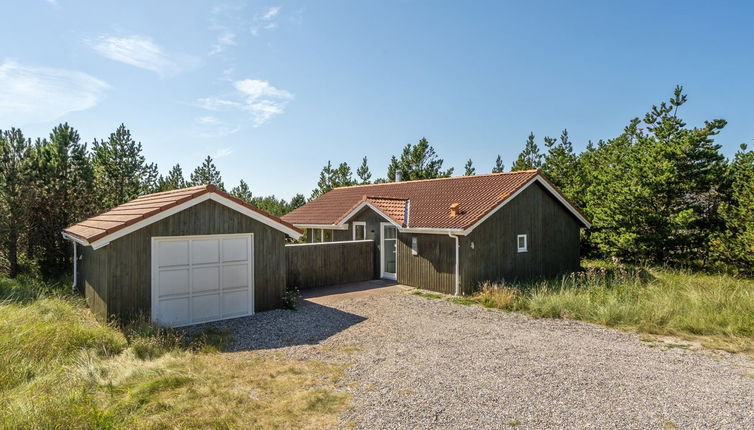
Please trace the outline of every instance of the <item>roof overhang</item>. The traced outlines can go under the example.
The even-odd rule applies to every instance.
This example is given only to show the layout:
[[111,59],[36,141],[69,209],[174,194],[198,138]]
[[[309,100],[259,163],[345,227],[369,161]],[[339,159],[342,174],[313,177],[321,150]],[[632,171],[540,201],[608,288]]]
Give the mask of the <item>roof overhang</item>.
[[236,211],[266,225],[284,233],[295,239],[299,239],[302,235],[300,231],[278,222],[235,201],[213,192],[207,192],[149,217],[90,242],[65,231],[61,232],[64,238],[86,246],[92,246],[94,250],[104,247],[114,240],[118,239],[140,229],[173,215],[198,204],[206,201],[211,200]]
[[366,200],[356,206],[349,212],[338,221],[337,225],[342,225],[346,223],[359,212],[366,207],[370,208],[399,229],[404,227],[398,223],[392,218],[387,215],[380,209]]
[[296,228],[313,229],[319,229],[340,230],[348,230],[348,225],[326,224],[293,224]]

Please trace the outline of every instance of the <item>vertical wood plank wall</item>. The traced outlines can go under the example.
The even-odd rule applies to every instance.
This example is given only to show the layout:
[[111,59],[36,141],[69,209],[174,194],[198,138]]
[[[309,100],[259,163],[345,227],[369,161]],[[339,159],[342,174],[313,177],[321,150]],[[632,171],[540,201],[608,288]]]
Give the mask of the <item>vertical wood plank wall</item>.
[[[243,233],[254,233],[254,291],[255,312],[278,307],[286,285],[285,247],[285,234],[213,201],[205,201],[121,238],[96,251],[87,251],[85,266],[99,266],[96,258],[108,258],[102,270],[106,271],[106,280],[98,278],[101,274],[93,273],[92,279],[105,286],[106,315],[126,320],[142,316],[149,317],[151,310],[151,238],[162,236],[205,235]],[[97,291],[102,291],[103,287],[97,287]]]
[[356,242],[336,242],[320,244],[296,245],[289,245],[285,246],[287,266],[287,284],[302,289],[331,285],[365,281],[373,278],[373,243],[369,241],[360,241]]
[[[455,240],[447,235],[431,234],[420,234],[398,233],[397,266],[397,281],[402,284],[447,294],[455,294]],[[418,255],[412,255],[412,237],[417,237]]]
[[[539,184],[534,184],[522,192],[479,226],[468,236],[460,238],[461,275],[461,286],[465,294],[472,293],[483,281],[513,281],[537,278],[552,277],[566,272],[579,270],[579,234],[581,225],[578,220]],[[518,234],[528,234],[528,252],[518,253],[516,241]]]
[[78,251],[82,253],[83,257],[79,263],[79,268],[80,282],[84,290],[86,301],[89,307],[98,318],[105,320],[109,317],[107,304],[108,298],[108,251],[107,247],[94,251],[91,246],[84,246],[78,245]]

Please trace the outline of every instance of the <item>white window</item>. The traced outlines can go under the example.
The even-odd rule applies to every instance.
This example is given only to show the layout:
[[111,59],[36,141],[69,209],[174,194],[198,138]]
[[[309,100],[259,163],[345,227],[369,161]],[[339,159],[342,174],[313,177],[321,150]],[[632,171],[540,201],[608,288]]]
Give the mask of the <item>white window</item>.
[[364,222],[353,222],[353,240],[365,240],[366,238],[366,223]]
[[333,231],[329,229],[312,229],[312,243],[327,242],[333,242]]
[[525,234],[519,234],[517,237],[517,249],[519,253],[526,252],[528,251],[528,244],[527,235]]
[[418,237],[414,236],[412,238],[411,251],[414,256],[418,255]]

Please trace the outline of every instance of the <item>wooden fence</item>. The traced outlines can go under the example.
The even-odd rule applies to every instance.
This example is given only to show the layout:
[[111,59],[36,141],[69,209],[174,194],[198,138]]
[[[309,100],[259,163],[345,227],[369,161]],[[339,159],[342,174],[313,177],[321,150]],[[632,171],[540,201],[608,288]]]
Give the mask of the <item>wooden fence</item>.
[[333,242],[306,244],[286,245],[287,285],[301,289],[363,281],[373,279],[373,241],[369,240],[355,241]]

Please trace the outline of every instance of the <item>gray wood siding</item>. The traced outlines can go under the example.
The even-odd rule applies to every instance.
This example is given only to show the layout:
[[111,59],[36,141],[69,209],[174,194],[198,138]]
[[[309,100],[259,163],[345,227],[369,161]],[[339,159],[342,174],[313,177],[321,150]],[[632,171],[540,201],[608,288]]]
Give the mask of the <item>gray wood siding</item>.
[[369,241],[360,241],[358,242],[340,242],[306,245],[289,245],[285,246],[287,265],[287,282],[289,286],[293,286],[303,289],[354,282],[366,281],[373,278],[373,243]]
[[108,266],[107,293],[108,313],[120,319],[125,320],[141,316],[149,316],[151,311],[151,237],[166,236],[205,235],[243,233],[254,233],[254,294],[255,312],[278,307],[286,285],[285,250],[284,245],[285,235],[281,232],[213,201],[206,201],[159,221],[116,240],[94,253],[99,253],[105,250],[109,253],[110,262]]
[[[398,233],[398,244],[397,281],[402,284],[446,294],[455,294],[455,240],[447,235]],[[417,237],[418,255],[412,255],[411,245],[412,237]]]
[[[538,183],[530,186],[475,229],[469,236],[461,237],[461,284],[465,294],[471,293],[483,281],[513,281],[555,276],[562,273],[577,270],[579,266],[579,234],[581,225],[578,220]],[[528,252],[521,253],[517,252],[517,234],[528,234]]]
[[107,247],[94,251],[91,246],[87,246],[77,245],[78,251],[82,253],[82,258],[79,263],[79,273],[80,279],[77,280],[83,288],[87,304],[93,313],[101,320],[107,320],[110,316],[107,304],[108,302],[108,251]]

